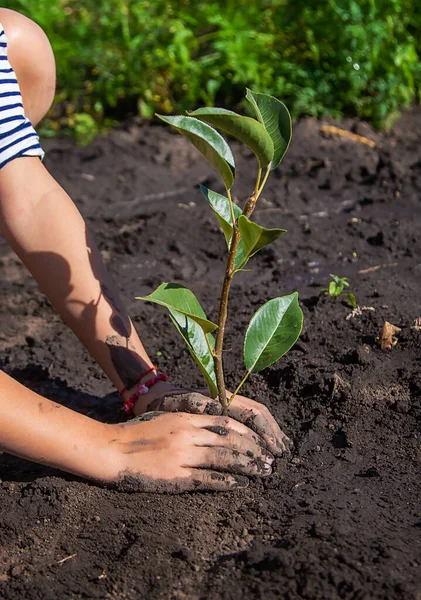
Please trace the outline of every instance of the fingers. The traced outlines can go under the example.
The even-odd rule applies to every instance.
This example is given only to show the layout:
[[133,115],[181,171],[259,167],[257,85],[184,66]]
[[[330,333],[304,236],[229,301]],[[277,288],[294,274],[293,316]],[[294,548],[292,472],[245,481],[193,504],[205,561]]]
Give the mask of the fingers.
[[217,470],[227,470],[233,473],[240,473],[251,476],[255,475],[266,476],[272,473],[271,465],[274,461],[274,456],[266,449],[264,441],[257,435],[245,426],[229,418],[214,417],[208,420],[211,424],[204,424],[204,417],[200,417],[200,421],[203,425],[193,434],[194,450],[190,457],[189,466],[200,466]]
[[273,462],[274,457],[265,447],[263,440],[259,439],[257,435],[250,431],[245,435],[228,428],[227,426],[214,425],[212,426],[207,426],[197,431],[194,438],[195,445],[201,447],[222,447],[227,449],[247,456],[251,459],[266,462]]
[[[216,445],[232,447],[234,443],[238,443],[238,449],[244,452],[251,450],[254,454],[261,453],[267,453],[267,446],[265,440],[257,434],[252,431],[248,426],[236,420],[229,417],[210,417],[203,415],[199,416],[191,415],[191,425],[216,434],[220,436],[223,440],[216,441],[216,438],[208,444],[195,442],[198,445]],[[234,434],[238,437],[233,438]],[[228,439],[224,438],[228,435]]]
[[[229,416],[256,432],[264,441],[270,451],[277,456],[289,454],[292,443],[279,427],[275,419],[264,405],[241,396],[236,396],[234,400],[229,406]],[[193,414],[221,416],[222,407],[219,401],[210,398],[198,392],[185,389],[178,389],[171,392],[170,396],[156,399],[147,407],[147,411],[183,412]]]
[[222,446],[245,453],[252,452],[254,457],[260,456],[265,459],[261,448],[266,448],[276,456],[289,455],[292,443],[286,435],[282,432],[274,418],[265,406],[242,396],[236,396],[229,408],[230,417],[218,417],[222,411],[220,403],[200,393],[184,389],[171,390],[171,395],[155,399],[148,406],[148,411],[143,418],[150,420],[152,415],[170,413],[190,415],[190,425],[213,433],[223,437],[229,433],[232,438],[234,432],[240,437],[228,440],[224,439],[223,443],[214,439],[204,438],[195,443],[202,446]]
[[274,457],[268,454],[262,455],[243,454],[238,450],[221,447],[196,447],[187,462],[184,466],[192,466],[215,470],[216,471],[227,471],[233,474],[239,474],[249,476],[269,476],[272,472],[272,465],[274,461]]
[[241,422],[230,417],[207,417],[203,416],[198,420],[192,420],[192,424],[223,436],[226,435],[225,431],[237,433],[250,443],[253,443],[262,448],[267,448],[264,439],[254,432],[246,425]]
[[269,450],[277,456],[289,454],[292,444],[291,440],[282,432],[277,423],[269,411],[265,406],[253,401],[241,397],[235,399],[229,408],[229,415],[254,431],[264,440]]

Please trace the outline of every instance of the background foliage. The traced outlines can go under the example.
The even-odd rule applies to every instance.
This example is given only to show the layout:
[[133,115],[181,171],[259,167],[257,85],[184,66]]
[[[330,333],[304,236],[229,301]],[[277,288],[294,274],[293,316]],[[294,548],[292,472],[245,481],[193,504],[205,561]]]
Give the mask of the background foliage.
[[[207,0],[147,0],[9,0],[8,5],[32,18],[42,26],[51,40],[56,55],[58,76],[58,99],[66,109],[63,123],[76,130],[80,137],[87,137],[108,117],[118,118],[137,111],[148,117],[156,111],[171,113],[205,104],[237,108],[243,97],[245,86],[276,96],[285,102],[294,116],[309,115],[356,115],[369,119],[378,127],[388,126],[400,110],[419,98],[421,38],[421,12],[416,10],[416,0]],[[54,128],[60,127],[60,120],[49,124]]]

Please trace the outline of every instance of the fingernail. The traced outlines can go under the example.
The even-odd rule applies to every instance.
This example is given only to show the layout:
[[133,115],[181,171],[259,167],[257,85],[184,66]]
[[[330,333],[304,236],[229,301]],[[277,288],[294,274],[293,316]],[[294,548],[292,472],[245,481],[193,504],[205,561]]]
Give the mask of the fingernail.
[[266,462],[267,462],[271,464],[274,462],[275,458],[273,454],[266,450],[265,451],[261,453],[263,453],[266,460]]
[[264,463],[263,466],[264,471],[269,474],[272,470],[271,464],[269,463]]

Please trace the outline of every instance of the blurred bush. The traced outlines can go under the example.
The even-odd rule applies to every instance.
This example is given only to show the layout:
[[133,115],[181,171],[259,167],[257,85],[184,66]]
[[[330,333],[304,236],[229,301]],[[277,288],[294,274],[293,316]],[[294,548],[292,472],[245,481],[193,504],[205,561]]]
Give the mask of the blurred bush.
[[58,84],[57,99],[65,117],[50,123],[50,133],[64,124],[86,139],[108,118],[122,118],[131,111],[149,117],[156,111],[169,112],[187,109],[203,104],[217,104],[236,109],[243,98],[245,86],[280,97],[287,104],[294,116],[355,115],[371,120],[376,127],[387,127],[402,109],[420,95],[421,12],[416,10],[416,0],[223,0],[175,0],[171,2],[163,0],[9,0],[8,7],[20,11],[40,24],[50,38],[57,60]]

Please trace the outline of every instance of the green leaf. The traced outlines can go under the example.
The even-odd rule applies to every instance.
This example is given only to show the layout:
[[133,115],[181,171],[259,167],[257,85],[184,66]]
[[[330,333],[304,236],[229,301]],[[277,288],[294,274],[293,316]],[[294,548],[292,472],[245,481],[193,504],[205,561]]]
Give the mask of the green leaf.
[[218,326],[214,323],[208,320],[199,302],[191,290],[177,283],[163,283],[151,294],[145,297],[137,297],[137,299],[155,303],[164,306],[170,310],[175,310],[195,321],[205,333],[213,332]]
[[357,304],[355,296],[353,293],[350,293],[346,294],[348,297],[350,305],[352,309],[356,309],[357,308]]
[[339,295],[341,292],[336,282],[333,281],[329,283],[329,294],[331,297],[335,297]]
[[261,168],[266,167],[272,160],[274,156],[274,144],[269,134],[261,123],[252,118],[239,115],[234,112],[220,108],[201,108],[189,114],[231,135],[249,147],[257,157]]
[[341,288],[341,292],[344,288],[345,287],[349,287],[348,278],[344,277],[345,278],[342,278],[333,274],[330,274],[330,275],[333,280],[337,285],[337,286]]
[[291,139],[292,131],[292,123],[290,113],[284,104],[272,96],[260,93],[256,93],[247,88],[246,98],[254,108],[258,119],[264,126],[272,140],[274,147],[274,155],[271,167],[272,170],[278,167],[288,148]]
[[214,337],[209,333],[205,334],[203,330],[197,322],[183,314],[177,311],[170,309],[170,316],[172,321],[186,343],[189,351],[191,355],[199,367],[206,381],[212,398],[216,398],[218,394],[217,388],[216,377],[214,369],[214,360],[209,348],[213,351],[215,344]]
[[329,288],[328,292],[331,297],[338,297],[343,291],[345,287],[349,287],[348,278],[344,277],[345,278],[341,278],[333,274],[329,274],[333,280],[329,284]]
[[271,365],[284,355],[296,342],[302,329],[303,321],[303,314],[298,303],[298,294],[295,292],[289,296],[279,297],[271,300],[258,309],[250,322],[246,333],[244,347],[244,361],[247,371],[258,372]]
[[[200,185],[201,190],[205,197],[208,201],[212,209],[215,213],[217,219],[223,231],[227,245],[229,248],[233,232],[232,221],[228,198],[209,189],[202,185]],[[233,202],[233,210],[235,219],[237,219],[242,213],[241,209]]]
[[244,267],[250,257],[257,253],[261,248],[273,242],[286,232],[286,230],[277,228],[271,229],[267,229],[251,221],[243,215],[241,215],[238,220],[238,226],[240,230],[241,237],[234,263],[234,267],[235,269]]
[[193,144],[213,166],[222,178],[228,190],[232,187],[234,180],[234,173],[235,165],[233,156],[230,148],[224,139],[217,131],[207,124],[199,120],[189,116],[170,116],[156,115],[161,120],[173,126]]

